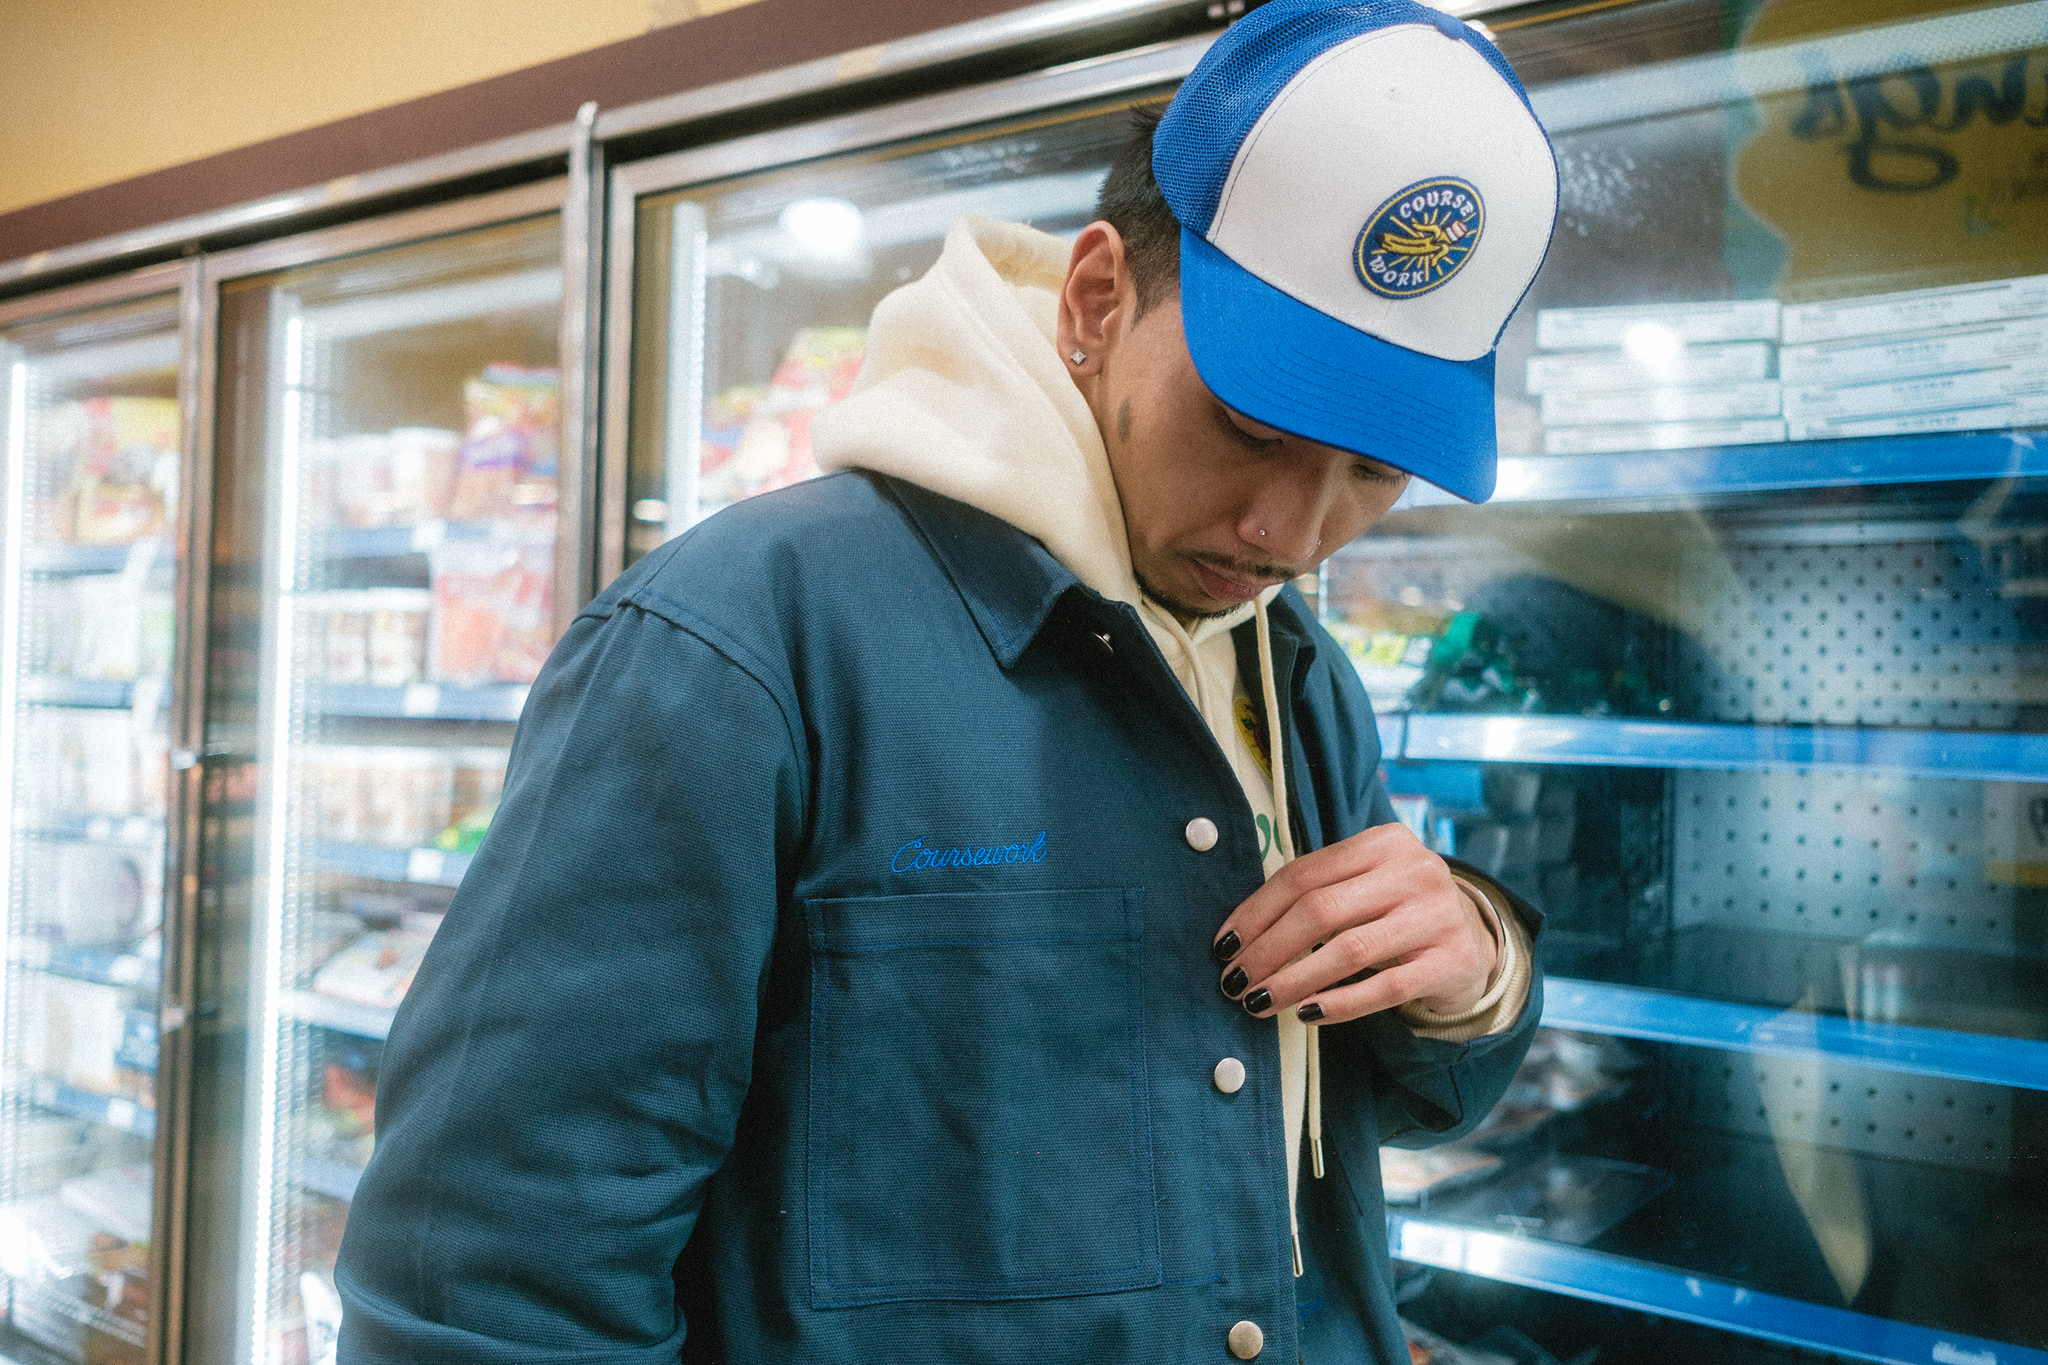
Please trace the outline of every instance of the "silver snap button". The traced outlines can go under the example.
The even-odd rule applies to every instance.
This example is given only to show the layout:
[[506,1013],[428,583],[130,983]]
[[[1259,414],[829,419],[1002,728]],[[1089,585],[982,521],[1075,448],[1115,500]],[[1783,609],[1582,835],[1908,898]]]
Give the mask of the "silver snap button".
[[1241,1360],[1252,1360],[1259,1356],[1263,1348],[1263,1331],[1257,1324],[1249,1320],[1241,1320],[1229,1330],[1227,1342],[1231,1354]]
[[1216,845],[1219,835],[1217,825],[1208,817],[1197,817],[1188,823],[1185,830],[1186,843],[1197,852],[1207,852]]
[[1216,1089],[1224,1094],[1236,1094],[1243,1086],[1246,1079],[1246,1071],[1243,1063],[1235,1057],[1226,1057],[1217,1063],[1211,1076]]

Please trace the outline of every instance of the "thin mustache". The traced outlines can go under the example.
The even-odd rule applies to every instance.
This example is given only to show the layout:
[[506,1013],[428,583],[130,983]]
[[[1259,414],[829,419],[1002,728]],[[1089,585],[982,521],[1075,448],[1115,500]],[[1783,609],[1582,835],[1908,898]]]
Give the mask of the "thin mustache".
[[1205,552],[1194,552],[1189,557],[1212,568],[1243,579],[1256,579],[1272,583],[1284,582],[1299,576],[1299,572],[1283,565],[1236,560],[1219,554]]

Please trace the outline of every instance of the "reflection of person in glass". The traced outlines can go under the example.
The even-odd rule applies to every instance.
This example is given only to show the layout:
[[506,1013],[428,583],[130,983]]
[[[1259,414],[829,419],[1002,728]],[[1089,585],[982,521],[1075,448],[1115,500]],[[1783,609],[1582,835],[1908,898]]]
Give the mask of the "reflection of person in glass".
[[[1163,117],[1119,157],[1094,222],[1069,245],[1026,228],[965,219],[928,275],[879,306],[861,383],[813,428],[825,478],[735,506],[642,560],[577,619],[532,692],[498,816],[394,1026],[380,1079],[378,1150],[357,1192],[340,1261],[343,1362],[969,1362],[1406,1361],[1390,1290],[1377,1145],[1454,1136],[1476,1124],[1511,1079],[1537,1022],[1533,911],[1480,874],[1436,856],[1397,822],[1378,776],[1377,729],[1356,673],[1288,583],[1368,527],[1417,475],[1475,501],[1493,490],[1492,346],[1543,258],[1556,203],[1554,160],[1517,84],[1485,38],[1423,7],[1272,2],[1226,31]],[[1354,265],[1361,234],[1400,233],[1450,195],[1484,204],[1453,268],[1372,280]]]

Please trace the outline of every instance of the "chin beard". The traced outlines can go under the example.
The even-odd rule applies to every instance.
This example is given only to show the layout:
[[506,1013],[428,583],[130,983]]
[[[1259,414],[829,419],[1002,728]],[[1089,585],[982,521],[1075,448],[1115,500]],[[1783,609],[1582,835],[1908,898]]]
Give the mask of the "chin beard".
[[1133,567],[1134,577],[1144,596],[1168,610],[1170,614],[1182,620],[1202,620],[1213,619],[1228,615],[1233,608],[1198,607],[1179,601],[1159,590]]

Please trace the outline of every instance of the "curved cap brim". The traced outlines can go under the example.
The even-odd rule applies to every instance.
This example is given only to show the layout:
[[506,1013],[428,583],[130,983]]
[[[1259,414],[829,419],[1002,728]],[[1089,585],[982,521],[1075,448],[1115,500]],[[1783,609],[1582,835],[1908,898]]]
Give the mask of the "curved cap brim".
[[1196,234],[1182,227],[1180,269],[1183,322],[1190,353],[1204,384],[1225,404],[1259,423],[1400,468],[1469,502],[1484,502],[1494,492],[1497,460],[1492,352],[1469,361],[1444,360],[1381,340],[1308,306],[1250,274]]

